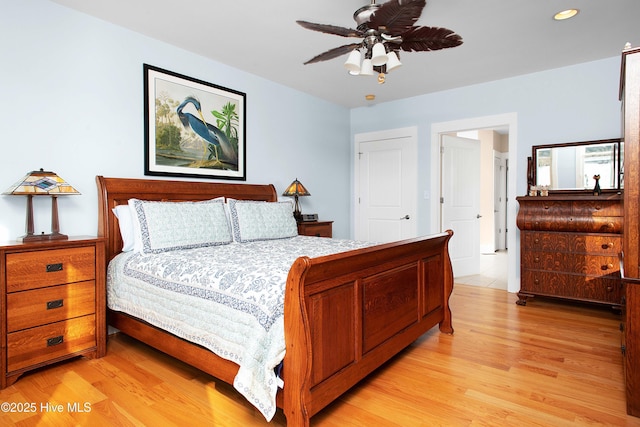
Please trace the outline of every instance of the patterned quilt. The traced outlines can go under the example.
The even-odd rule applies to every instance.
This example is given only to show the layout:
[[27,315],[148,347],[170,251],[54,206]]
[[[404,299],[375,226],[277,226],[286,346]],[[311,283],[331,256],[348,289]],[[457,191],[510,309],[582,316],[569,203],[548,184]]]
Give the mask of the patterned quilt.
[[372,243],[302,236],[291,238],[243,243],[232,243],[227,245],[174,251],[150,255],[128,252],[119,255],[110,263],[107,278],[107,300],[110,309],[127,313],[190,341],[208,348],[219,356],[232,361],[240,366],[233,385],[243,395],[270,421],[276,410],[275,398],[279,381],[273,370],[283,360],[285,352],[284,331],[284,293],[288,272],[295,259],[304,255],[314,257],[370,246]]

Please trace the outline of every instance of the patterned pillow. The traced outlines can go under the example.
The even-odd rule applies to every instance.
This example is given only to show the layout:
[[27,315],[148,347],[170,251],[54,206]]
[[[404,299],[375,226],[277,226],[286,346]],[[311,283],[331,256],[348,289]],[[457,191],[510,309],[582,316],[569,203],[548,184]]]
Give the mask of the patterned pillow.
[[238,242],[246,242],[260,240],[268,240],[292,237],[297,235],[297,224],[293,216],[293,207],[291,202],[272,202],[248,201],[229,199],[227,200],[233,233],[234,240]]
[[200,202],[170,202],[144,201],[136,199],[129,199],[129,205],[132,209],[134,226],[139,246],[135,249],[145,254],[175,250],[227,244],[232,242],[230,227],[224,209],[224,202],[218,199]]

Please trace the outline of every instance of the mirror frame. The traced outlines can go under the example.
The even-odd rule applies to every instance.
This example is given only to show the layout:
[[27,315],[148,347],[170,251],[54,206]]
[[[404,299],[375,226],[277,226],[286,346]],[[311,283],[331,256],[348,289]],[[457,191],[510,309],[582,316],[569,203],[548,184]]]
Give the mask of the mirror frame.
[[[537,151],[543,149],[602,144],[617,144],[618,148],[618,171],[617,188],[602,189],[602,193],[620,193],[623,189],[623,159],[624,151],[622,150],[623,142],[623,138],[613,138],[609,139],[563,143],[539,145],[532,146],[532,157],[528,157],[527,172],[527,195],[529,192],[529,188],[534,185],[537,185]],[[568,193],[574,194],[578,193],[591,194],[592,189],[549,189],[549,193],[557,194]]]

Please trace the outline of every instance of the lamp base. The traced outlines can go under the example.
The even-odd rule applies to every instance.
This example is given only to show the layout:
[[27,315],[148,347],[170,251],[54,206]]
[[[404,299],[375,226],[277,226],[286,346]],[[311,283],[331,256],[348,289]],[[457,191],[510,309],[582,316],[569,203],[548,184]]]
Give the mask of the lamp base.
[[18,239],[24,242],[38,242],[56,240],[68,240],[68,236],[64,234],[59,233],[41,234],[29,234],[29,233]]

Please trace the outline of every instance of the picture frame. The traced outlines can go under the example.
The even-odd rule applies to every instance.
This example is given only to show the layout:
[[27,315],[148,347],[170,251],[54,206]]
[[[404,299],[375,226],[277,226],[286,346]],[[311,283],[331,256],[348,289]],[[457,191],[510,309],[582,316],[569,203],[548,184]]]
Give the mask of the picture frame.
[[144,83],[144,136],[145,175],[240,180],[246,181],[246,93],[224,87],[143,63]]

